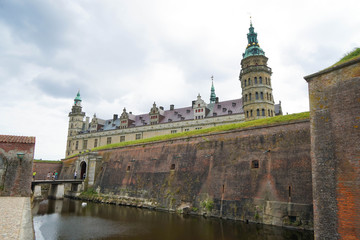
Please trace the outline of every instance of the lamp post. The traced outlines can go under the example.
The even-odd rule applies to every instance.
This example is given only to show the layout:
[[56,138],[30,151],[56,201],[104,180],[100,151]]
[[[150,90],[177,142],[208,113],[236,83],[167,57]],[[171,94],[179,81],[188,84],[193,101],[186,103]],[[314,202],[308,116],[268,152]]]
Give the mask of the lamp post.
[[20,161],[20,165],[21,163],[23,158],[25,154],[26,153],[19,152],[18,151],[17,156]]

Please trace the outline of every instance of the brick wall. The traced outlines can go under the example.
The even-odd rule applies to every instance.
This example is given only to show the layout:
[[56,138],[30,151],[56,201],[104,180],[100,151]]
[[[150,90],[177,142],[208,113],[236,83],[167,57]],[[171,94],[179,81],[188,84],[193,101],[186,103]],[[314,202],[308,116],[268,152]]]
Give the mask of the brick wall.
[[33,163],[33,171],[37,171],[36,172],[35,180],[42,180],[46,179],[48,172],[52,173],[56,170],[59,174],[61,172],[62,164],[62,162],[56,161],[53,162],[55,163],[47,162],[39,162],[37,161]]
[[[15,137],[14,142],[3,141],[5,135],[0,135],[0,196],[30,196],[31,192],[32,170],[33,157],[34,155],[35,137],[30,142],[26,143],[23,142],[15,142],[20,139],[21,140],[26,137]],[[21,160],[20,160],[16,154],[21,152],[25,154]]]
[[360,116],[360,58],[348,63],[305,77],[309,84],[311,131],[311,138],[312,146],[311,150],[313,178],[314,216],[314,233],[316,239],[360,239]]
[[[132,146],[98,152],[103,158],[101,162],[96,168],[96,177],[94,187],[102,193],[147,200],[153,202],[156,206],[174,210],[182,206],[198,209],[199,212],[206,212],[203,206],[206,201],[213,201],[213,209],[206,214],[232,219],[245,220],[283,226],[284,225],[305,228],[312,228],[312,192],[310,150],[310,137],[309,120],[301,122],[240,130],[219,134],[213,134],[155,143]],[[75,166],[76,158],[64,160],[61,178],[72,178]],[[258,168],[252,168],[253,161],[258,161]]]

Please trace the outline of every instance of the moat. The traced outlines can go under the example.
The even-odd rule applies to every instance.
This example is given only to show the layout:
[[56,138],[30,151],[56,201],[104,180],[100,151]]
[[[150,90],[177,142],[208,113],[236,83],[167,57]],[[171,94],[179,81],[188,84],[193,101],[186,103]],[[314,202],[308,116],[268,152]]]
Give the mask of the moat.
[[267,239],[281,240],[290,239],[298,240],[313,239],[313,231],[302,231],[259,224],[247,223],[237,221],[225,220],[195,216],[187,216],[174,213],[170,213],[130,207],[93,203],[87,202],[86,206],[82,206],[82,202],[77,200],[65,199],[63,200],[47,200],[35,202],[32,209],[35,234],[37,240],[48,239],[106,239],[143,240],[150,239],[159,240],[164,239],[169,240],[173,239],[202,240],[221,240],[250,239],[254,240]]

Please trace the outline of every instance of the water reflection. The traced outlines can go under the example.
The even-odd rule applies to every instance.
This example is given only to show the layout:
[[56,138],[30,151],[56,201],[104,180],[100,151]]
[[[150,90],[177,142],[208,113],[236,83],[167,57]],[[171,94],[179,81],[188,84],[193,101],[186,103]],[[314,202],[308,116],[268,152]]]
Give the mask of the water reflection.
[[81,207],[81,201],[66,199],[62,200],[47,200],[40,202],[35,202],[33,208],[34,224],[36,240],[47,239],[105,239],[110,240],[114,239],[135,240],[160,240],[164,239],[169,240],[233,240],[237,239],[244,240],[264,240],[274,240],[291,239],[296,240],[309,239],[313,239],[313,233],[309,231],[300,231],[256,224],[246,224],[241,222],[216,219],[206,219],[202,217],[190,216],[186,216],[129,207],[101,204],[88,203],[86,207]]

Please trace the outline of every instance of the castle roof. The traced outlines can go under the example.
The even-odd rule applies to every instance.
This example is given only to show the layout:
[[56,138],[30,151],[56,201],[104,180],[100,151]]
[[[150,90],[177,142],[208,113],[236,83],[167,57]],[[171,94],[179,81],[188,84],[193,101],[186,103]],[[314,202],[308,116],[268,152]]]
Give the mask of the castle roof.
[[0,143],[26,143],[35,144],[35,137],[20,136],[6,135],[0,135]]

